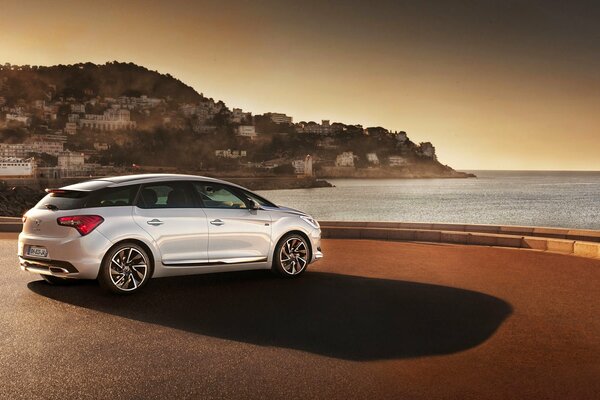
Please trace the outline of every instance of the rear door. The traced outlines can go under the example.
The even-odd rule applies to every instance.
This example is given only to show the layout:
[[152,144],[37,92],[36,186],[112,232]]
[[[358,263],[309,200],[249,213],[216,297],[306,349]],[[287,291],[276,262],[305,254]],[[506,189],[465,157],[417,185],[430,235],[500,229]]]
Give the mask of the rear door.
[[211,263],[237,263],[266,262],[269,253],[271,242],[271,219],[269,211],[259,210],[250,210],[238,192],[231,186],[217,183],[196,181],[192,183],[202,202],[207,219],[210,239],[208,250],[209,259]]
[[152,236],[161,254],[162,262],[165,266],[194,266],[208,263],[208,227],[207,218],[202,208],[199,207],[190,182],[182,181],[172,181],[168,182],[156,182],[143,185],[133,212],[134,220],[138,225]]

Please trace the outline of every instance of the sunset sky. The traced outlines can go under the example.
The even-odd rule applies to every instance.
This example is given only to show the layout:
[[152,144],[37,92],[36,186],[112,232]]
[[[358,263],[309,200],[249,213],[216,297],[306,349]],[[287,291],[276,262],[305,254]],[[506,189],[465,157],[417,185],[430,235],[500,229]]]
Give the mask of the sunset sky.
[[439,160],[459,169],[507,169],[600,170],[600,7],[598,2],[528,1],[260,1],[54,1],[0,0],[0,63],[47,65],[83,62],[129,61],[175,76],[207,96],[224,100],[227,105],[256,113],[283,112],[293,116],[295,121],[320,119],[407,131],[413,141],[432,141],[437,148]]

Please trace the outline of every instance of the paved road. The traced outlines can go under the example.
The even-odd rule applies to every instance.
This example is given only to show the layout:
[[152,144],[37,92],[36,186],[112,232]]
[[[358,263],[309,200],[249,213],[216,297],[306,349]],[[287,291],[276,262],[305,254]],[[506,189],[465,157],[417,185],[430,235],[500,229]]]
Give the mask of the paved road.
[[49,287],[36,277],[16,269],[14,236],[4,235],[0,242],[0,398],[82,398],[240,398],[321,399],[325,398],[490,399],[594,399],[600,392],[600,261],[521,250],[409,243],[339,240],[324,240],[326,259],[316,265],[299,281],[282,281],[260,272],[153,280],[143,293],[125,298],[104,294],[94,282],[65,287]]

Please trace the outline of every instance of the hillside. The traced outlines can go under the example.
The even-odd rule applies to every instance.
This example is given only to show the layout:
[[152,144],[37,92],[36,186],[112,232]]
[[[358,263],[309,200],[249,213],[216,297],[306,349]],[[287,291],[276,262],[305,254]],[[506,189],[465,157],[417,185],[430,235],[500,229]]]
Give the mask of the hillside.
[[110,97],[147,95],[148,97],[169,98],[181,102],[190,102],[201,101],[205,98],[192,88],[168,74],[162,74],[132,63],[121,63],[115,62],[102,65],[90,63],[83,63],[71,65],[41,66],[32,66],[0,67],[0,79],[4,80],[2,95],[9,104],[21,100],[28,102],[46,98],[50,95],[57,98],[65,98],[72,97],[77,99],[96,96],[103,98]]
[[[413,143],[405,132],[394,132],[381,127],[366,127],[323,120],[319,123],[312,121],[293,122],[292,118],[284,114],[270,113],[256,116],[207,97],[168,74],[162,74],[131,63],[110,62],[103,65],[88,63],[47,67],[0,65],[0,142],[13,145],[0,150],[0,156],[36,156],[39,166],[58,169],[46,171],[46,176],[65,174],[56,161],[62,150],[84,153],[86,162],[68,173],[90,175],[111,172],[106,168],[136,168],[148,171],[167,168],[190,172],[208,172],[240,176],[312,174],[321,177],[352,177],[371,178],[468,177],[438,162],[432,143]],[[307,154],[311,154],[311,169],[304,161]],[[61,142],[60,146],[47,145],[52,140]]]

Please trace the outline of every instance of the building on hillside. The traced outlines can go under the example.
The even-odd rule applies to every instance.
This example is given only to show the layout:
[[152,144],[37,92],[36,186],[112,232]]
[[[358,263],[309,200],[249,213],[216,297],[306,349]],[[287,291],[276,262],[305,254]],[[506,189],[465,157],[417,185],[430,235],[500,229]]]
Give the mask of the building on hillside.
[[75,135],[77,132],[77,123],[75,122],[67,122],[65,125],[64,132],[69,135]]
[[218,157],[223,158],[234,159],[244,157],[248,156],[247,155],[247,151],[245,150],[235,150],[228,149],[224,150],[215,150],[215,156]]
[[108,143],[99,142],[95,142],[93,145],[94,149],[97,151],[105,151],[109,149],[110,147]]
[[88,129],[104,131],[127,130],[134,129],[136,126],[136,122],[130,120],[130,111],[125,109],[110,109],[105,111],[102,115],[92,114],[87,114],[82,118],[79,119],[79,126],[85,129]]
[[59,140],[35,140],[25,145],[29,153],[44,153],[52,155],[57,156],[64,151],[64,142]]
[[71,113],[84,113],[86,112],[86,108],[84,104],[76,103],[70,105]]
[[26,148],[25,144],[21,143],[17,144],[4,143],[0,143],[0,158],[4,159],[7,158],[24,158],[27,154]]
[[389,156],[388,159],[388,165],[391,167],[400,167],[408,165],[408,161],[405,157],[399,156]]
[[292,165],[296,174],[306,176],[313,176],[313,160],[311,155],[307,155],[304,159],[293,160]]
[[35,176],[35,170],[36,164],[34,158],[25,159],[19,158],[9,157],[11,158],[0,158],[0,177],[5,178],[31,177]]
[[19,114],[11,113],[7,113],[5,119],[7,124],[11,123],[9,122],[18,123],[28,127],[31,125],[31,117]]
[[344,152],[336,156],[335,166],[340,167],[354,167],[354,159],[355,157],[352,151],[348,152]]
[[62,152],[58,156],[58,168],[66,170],[77,170],[82,169],[85,163],[85,157],[84,153],[78,152],[72,152],[67,150]]
[[249,139],[253,140],[257,138],[258,134],[256,133],[255,126],[251,125],[241,125],[237,127],[237,129],[236,136],[241,137],[249,138]]
[[243,112],[243,110],[239,108],[234,108],[232,109],[231,118],[231,122],[236,123],[242,123],[245,119],[247,120],[251,118],[252,114],[249,112]]
[[265,115],[269,117],[271,121],[277,124],[289,124],[293,123],[293,118],[282,113],[266,113]]
[[314,122],[302,123],[296,124],[296,128],[297,132],[301,133],[314,134],[328,134],[332,132],[332,128],[330,124],[329,120],[322,120],[321,125]]
[[379,165],[380,163],[379,159],[376,153],[367,153],[366,156],[368,162],[373,165]]

